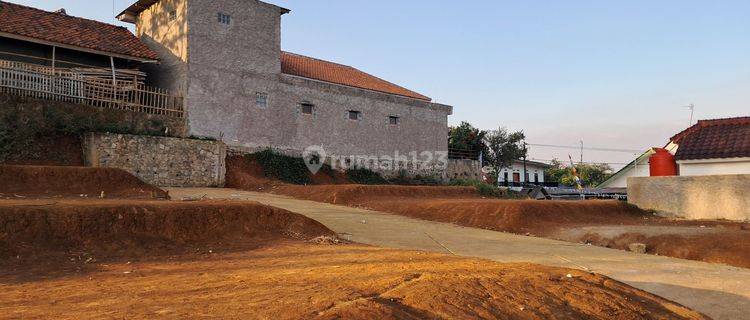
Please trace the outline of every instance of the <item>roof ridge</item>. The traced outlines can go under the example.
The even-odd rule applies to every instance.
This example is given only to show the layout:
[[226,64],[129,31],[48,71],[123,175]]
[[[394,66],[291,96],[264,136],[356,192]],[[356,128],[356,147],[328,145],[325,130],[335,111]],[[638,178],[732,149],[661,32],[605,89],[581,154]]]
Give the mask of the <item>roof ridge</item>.
[[677,142],[682,139],[686,136],[696,131],[706,127],[723,125],[740,124],[750,124],[750,116],[742,116],[738,117],[721,118],[711,119],[705,119],[699,120],[693,125],[681,131],[670,138],[670,141]]
[[76,16],[75,15],[63,14],[57,12],[44,10],[39,8],[33,7],[26,5],[16,3],[0,0],[0,3],[8,4],[14,6],[21,7],[48,14],[54,14],[66,18],[84,20],[93,22],[105,25],[116,28],[120,28],[127,29],[126,27],[116,25],[88,18]]
[[344,64],[327,60],[322,59],[309,56],[296,53],[294,53],[282,50],[282,53],[290,54],[293,55],[306,58],[315,60],[327,63],[329,63],[349,68],[360,71],[362,71],[358,69],[349,65]]
[[372,78],[382,82],[383,83],[405,91],[408,94],[388,92],[383,90],[371,89],[370,90],[407,97],[424,101],[432,101],[432,98],[407,88],[384,79],[362,70],[358,68],[352,66],[330,61],[295,53],[290,52],[281,50],[282,54],[287,54],[289,55],[312,60],[345,68],[358,72],[364,75]]
[[708,119],[698,120],[697,124],[708,125],[716,125],[732,123],[739,123],[750,122],[750,116],[743,116],[739,117],[720,118],[714,119]]

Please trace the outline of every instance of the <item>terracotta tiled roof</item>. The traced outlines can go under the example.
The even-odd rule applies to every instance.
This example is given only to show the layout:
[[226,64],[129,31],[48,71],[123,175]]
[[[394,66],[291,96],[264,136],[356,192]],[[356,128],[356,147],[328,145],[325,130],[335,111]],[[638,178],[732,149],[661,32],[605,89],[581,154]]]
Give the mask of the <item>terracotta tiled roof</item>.
[[750,157],[750,117],[739,117],[733,118],[707,120],[701,120],[696,124],[674,136],[671,140],[680,146],[675,155],[676,160],[691,160],[725,158]]
[[0,32],[37,40],[107,53],[127,56],[150,60],[157,60],[158,56],[129,31],[125,28],[96,21],[38,9],[6,2],[0,1]]
[[371,75],[352,67],[335,63],[286,52],[282,52],[281,57],[282,73],[337,84],[370,90],[427,101],[431,101],[431,98],[409,90]]

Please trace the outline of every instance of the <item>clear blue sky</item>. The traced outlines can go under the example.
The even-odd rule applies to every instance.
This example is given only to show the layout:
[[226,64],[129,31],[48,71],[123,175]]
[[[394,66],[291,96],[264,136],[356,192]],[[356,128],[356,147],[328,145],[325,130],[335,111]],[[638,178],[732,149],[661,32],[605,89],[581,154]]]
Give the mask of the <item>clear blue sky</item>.
[[[282,21],[282,43],[285,50],[351,65],[434,98],[438,102],[456,106],[451,124],[465,120],[485,130],[501,126],[526,131],[530,143],[576,145],[582,137],[587,146],[634,149],[665,145],[668,137],[687,126],[690,112],[681,106],[696,104],[696,119],[750,115],[750,0],[708,1],[675,0],[563,1],[452,1],[276,0],[270,2],[291,9]],[[51,0],[10,0],[46,9],[67,8],[69,13],[112,23],[112,3],[107,1]],[[577,150],[533,148],[531,154],[536,159],[579,157]],[[629,162],[634,155],[585,151],[586,161]],[[117,13],[132,0],[115,0]]]

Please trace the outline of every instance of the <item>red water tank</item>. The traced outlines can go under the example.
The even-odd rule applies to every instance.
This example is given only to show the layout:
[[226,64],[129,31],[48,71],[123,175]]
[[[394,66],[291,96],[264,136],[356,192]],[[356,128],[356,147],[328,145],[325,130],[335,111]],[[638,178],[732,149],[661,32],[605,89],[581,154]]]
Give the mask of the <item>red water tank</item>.
[[677,176],[677,165],[674,156],[670,152],[665,149],[661,148],[655,148],[656,153],[652,155],[649,159],[650,171],[650,176]]

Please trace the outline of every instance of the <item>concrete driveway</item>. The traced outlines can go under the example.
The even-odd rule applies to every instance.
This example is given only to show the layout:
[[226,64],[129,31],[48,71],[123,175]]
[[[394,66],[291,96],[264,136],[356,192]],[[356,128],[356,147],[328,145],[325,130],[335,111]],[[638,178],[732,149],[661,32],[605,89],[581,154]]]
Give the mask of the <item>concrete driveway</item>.
[[184,188],[172,188],[168,191],[174,200],[184,197],[204,197],[214,199],[252,200],[305,215],[324,224],[345,238],[356,242],[386,247],[431,251],[457,255],[484,258],[502,262],[527,262],[587,270],[602,274],[677,302],[718,319],[750,319],[750,269],[649,255],[635,254],[623,251],[492,231],[414,219],[396,215],[303,200],[277,195],[226,189]]

